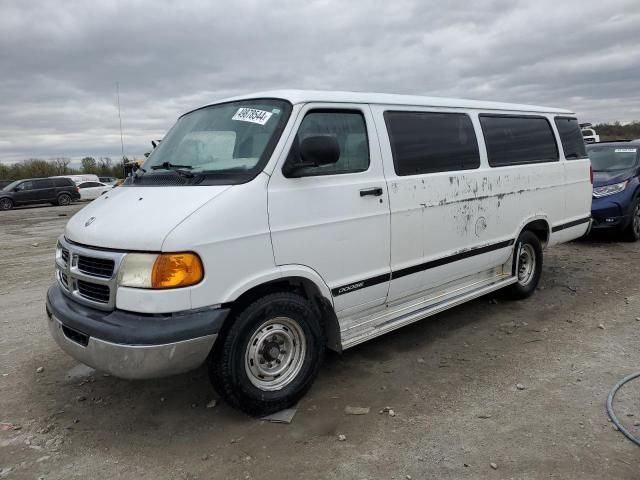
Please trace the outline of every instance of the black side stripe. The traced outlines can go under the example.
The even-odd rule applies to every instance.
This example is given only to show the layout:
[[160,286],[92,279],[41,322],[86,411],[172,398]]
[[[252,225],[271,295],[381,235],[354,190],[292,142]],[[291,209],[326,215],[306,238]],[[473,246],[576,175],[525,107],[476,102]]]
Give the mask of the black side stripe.
[[556,232],[559,231],[579,225],[584,224],[582,223],[587,223],[591,220],[591,216],[583,218],[563,224],[552,227],[552,232]]
[[514,244],[515,240],[512,239],[478,248],[467,250],[456,254],[409,267],[393,272],[392,278],[398,278],[425,270],[448,264],[454,262],[474,256],[505,248]]
[[331,291],[333,296],[337,296],[378,284],[390,281],[392,279],[399,278],[433,268],[451,263],[474,256],[505,248],[514,244],[516,240],[512,239],[482,247],[468,250],[452,255],[420,264],[394,271],[390,274],[385,274],[334,288]]
[[363,280],[346,285],[335,288],[331,290],[333,296],[337,296],[352,292],[353,291],[390,281],[391,277],[391,273],[381,275]]

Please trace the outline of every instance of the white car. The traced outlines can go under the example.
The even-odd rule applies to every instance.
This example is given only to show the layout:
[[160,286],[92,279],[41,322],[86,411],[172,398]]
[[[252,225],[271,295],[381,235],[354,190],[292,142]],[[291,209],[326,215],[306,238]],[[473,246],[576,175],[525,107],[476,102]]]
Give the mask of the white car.
[[103,194],[113,189],[113,186],[100,182],[89,181],[78,184],[78,188],[80,193],[80,200],[83,201],[89,200],[93,200],[97,198]]
[[[46,307],[50,332],[62,349],[85,364],[123,378],[149,378],[181,373],[207,363],[214,387],[230,405],[256,416],[293,406],[313,384],[327,348],[340,351],[501,288],[517,299],[534,294],[542,272],[543,248],[582,237],[591,226],[592,174],[576,116],[570,110],[490,102],[381,94],[285,90],[232,98],[184,114],[138,171],[125,184],[91,203],[69,220],[55,253],[57,283],[48,290]],[[516,316],[518,307],[502,306]]]

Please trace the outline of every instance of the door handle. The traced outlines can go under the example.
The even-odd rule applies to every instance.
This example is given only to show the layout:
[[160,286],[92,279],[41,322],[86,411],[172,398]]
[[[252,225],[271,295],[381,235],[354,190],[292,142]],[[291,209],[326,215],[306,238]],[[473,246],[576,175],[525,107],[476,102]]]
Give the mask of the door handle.
[[372,188],[360,190],[360,195],[361,197],[368,196],[381,196],[383,193],[383,189],[380,187],[376,187]]

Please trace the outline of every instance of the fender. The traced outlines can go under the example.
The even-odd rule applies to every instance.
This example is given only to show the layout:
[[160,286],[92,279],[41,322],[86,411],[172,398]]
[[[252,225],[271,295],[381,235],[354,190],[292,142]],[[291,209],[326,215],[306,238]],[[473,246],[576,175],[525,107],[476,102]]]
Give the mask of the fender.
[[244,293],[256,287],[269,282],[283,278],[290,277],[301,277],[309,280],[315,284],[322,295],[330,304],[333,308],[334,303],[329,287],[319,274],[313,269],[304,265],[288,264],[275,267],[273,270],[259,273],[255,276],[247,279],[241,283],[231,286],[225,295],[224,299],[221,303],[231,302],[235,300]]
[[542,213],[539,213],[526,218],[519,224],[515,234],[514,239],[517,240],[527,224],[537,221],[541,220],[545,222],[548,234],[547,239],[546,246],[552,245],[551,236],[552,229],[551,224],[547,215]]

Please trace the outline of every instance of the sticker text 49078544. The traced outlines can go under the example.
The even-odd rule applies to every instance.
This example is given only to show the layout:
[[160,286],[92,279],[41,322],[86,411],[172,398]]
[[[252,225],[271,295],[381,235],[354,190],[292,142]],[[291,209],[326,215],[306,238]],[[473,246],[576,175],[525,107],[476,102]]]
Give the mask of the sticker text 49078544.
[[243,121],[252,123],[256,123],[261,125],[265,125],[272,115],[273,113],[262,110],[244,107],[239,109],[232,118],[232,120]]

